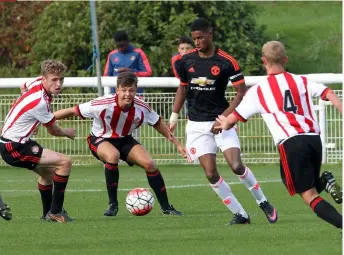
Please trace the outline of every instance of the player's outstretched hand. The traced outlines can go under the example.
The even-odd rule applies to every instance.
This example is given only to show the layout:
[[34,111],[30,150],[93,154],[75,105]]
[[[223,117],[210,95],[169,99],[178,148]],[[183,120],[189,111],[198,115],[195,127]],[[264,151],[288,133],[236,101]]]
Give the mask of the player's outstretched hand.
[[64,131],[66,135],[65,136],[69,138],[74,140],[76,133],[76,132],[75,128],[64,128]]
[[184,159],[185,157],[186,159],[187,154],[186,156],[186,151],[185,147],[181,144],[179,144],[178,146],[177,144],[177,149]]
[[211,129],[211,132],[216,135],[217,134],[221,133],[222,131],[222,129],[220,124],[217,120],[213,125]]
[[230,129],[230,124],[228,122],[226,117],[222,115],[219,115],[217,119],[216,117],[216,122],[214,124],[215,126],[213,127],[218,129],[220,128],[224,130],[226,130]]

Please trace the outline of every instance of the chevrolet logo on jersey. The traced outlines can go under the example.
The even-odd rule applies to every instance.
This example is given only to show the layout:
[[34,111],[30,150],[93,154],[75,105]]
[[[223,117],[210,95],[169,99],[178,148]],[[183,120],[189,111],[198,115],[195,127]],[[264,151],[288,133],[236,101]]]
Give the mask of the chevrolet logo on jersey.
[[196,84],[203,87],[203,86],[212,85],[214,84],[215,80],[206,79],[208,78],[206,77],[199,77],[197,78],[192,78],[191,81],[192,84]]

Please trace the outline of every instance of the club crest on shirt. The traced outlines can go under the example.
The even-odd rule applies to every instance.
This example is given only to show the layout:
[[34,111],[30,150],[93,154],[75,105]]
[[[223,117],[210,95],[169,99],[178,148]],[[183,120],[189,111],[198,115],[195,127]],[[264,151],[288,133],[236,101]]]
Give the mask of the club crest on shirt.
[[211,71],[212,75],[217,76],[220,72],[220,68],[217,66],[213,66],[211,69]]
[[31,149],[33,153],[33,154],[37,154],[39,151],[39,147],[36,145],[31,148]]
[[131,56],[130,59],[132,61],[136,60],[135,59],[135,56]]
[[135,117],[133,121],[133,124],[138,125],[140,123],[141,119],[139,117]]
[[196,154],[196,149],[197,148],[193,147],[191,148],[190,149],[190,153],[194,155]]

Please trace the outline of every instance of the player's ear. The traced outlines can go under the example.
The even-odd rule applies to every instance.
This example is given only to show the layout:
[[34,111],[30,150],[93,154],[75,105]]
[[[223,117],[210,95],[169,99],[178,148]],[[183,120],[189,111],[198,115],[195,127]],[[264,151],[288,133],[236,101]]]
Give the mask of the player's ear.
[[267,65],[267,62],[266,57],[262,56],[264,57],[261,57],[262,61],[264,65]]
[[285,65],[288,61],[288,57],[286,55],[283,60],[283,65]]

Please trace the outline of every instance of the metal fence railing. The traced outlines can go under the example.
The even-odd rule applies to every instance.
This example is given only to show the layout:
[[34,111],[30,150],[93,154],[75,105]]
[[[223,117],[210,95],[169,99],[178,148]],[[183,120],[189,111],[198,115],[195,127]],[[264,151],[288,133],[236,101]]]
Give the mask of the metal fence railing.
[[[279,156],[270,133],[261,117],[257,115],[244,124],[239,123],[239,136],[241,145],[243,161],[247,163],[271,163],[279,161]],[[60,138],[49,135],[44,127],[40,127],[38,134],[33,138],[44,147],[69,155],[73,158],[74,164],[92,164],[97,161],[91,154],[87,145],[86,138],[90,131],[92,120],[68,119],[59,122],[61,126],[68,127],[75,127],[77,130],[77,136],[75,140],[70,140],[66,138]],[[328,103],[323,103],[323,115],[326,119],[320,118],[326,128],[325,133],[325,151],[324,155],[327,163],[337,163],[341,161],[343,157],[342,130],[342,117],[337,110]],[[173,144],[168,141],[148,125],[142,125],[137,134],[137,138],[146,148],[150,152],[157,163],[187,163],[179,155]],[[143,96],[144,100],[159,114],[167,121],[172,110],[175,93],[145,93]],[[88,94],[62,94],[55,98],[53,104],[53,110],[71,107],[90,100],[97,97],[97,94],[90,93]],[[2,126],[7,113],[18,95],[0,95],[0,126]],[[185,109],[182,110],[175,134],[178,139],[185,144],[185,136],[186,114]],[[219,164],[225,162],[223,157],[219,152],[218,159]],[[342,91],[338,90],[335,92],[342,98]],[[228,92],[227,97],[233,97],[234,93]],[[4,161],[0,161],[0,165],[4,165]]]

